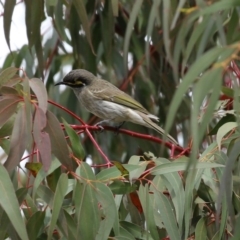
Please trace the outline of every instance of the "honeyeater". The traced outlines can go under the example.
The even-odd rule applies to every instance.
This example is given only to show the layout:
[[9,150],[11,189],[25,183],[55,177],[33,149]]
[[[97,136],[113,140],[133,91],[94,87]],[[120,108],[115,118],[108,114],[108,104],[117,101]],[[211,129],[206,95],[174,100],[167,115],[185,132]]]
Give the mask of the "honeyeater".
[[78,69],[70,71],[64,78],[63,81],[54,85],[65,85],[71,87],[79,101],[87,110],[101,119],[104,119],[96,125],[101,125],[104,123],[108,123],[113,122],[119,126],[126,121],[133,122],[133,123],[142,125],[155,130],[162,135],[166,135],[171,143],[178,145],[177,141],[171,136],[165,134],[165,131],[155,123],[160,119],[156,115],[151,114],[138,102],[130,96],[124,92],[119,89],[108,81],[101,79],[97,77],[88,71],[83,69]]

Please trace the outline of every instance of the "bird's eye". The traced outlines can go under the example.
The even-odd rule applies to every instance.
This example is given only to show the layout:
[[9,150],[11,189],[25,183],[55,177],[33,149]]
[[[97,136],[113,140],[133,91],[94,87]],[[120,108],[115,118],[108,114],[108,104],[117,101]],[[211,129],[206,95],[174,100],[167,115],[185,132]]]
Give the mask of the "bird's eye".
[[75,84],[80,85],[84,85],[82,81],[81,80],[77,80],[76,79]]

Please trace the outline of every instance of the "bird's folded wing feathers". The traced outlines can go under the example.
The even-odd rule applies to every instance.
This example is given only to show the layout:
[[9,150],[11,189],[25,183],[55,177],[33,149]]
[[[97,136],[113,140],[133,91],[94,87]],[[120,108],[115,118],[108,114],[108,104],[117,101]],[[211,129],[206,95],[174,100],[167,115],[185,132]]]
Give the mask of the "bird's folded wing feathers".
[[178,145],[178,143],[173,137],[168,134],[166,134],[166,132],[159,126],[153,122],[149,119],[145,117],[142,119],[154,129],[158,132],[164,136],[165,136],[173,143],[177,145]]
[[136,110],[146,114],[149,114],[149,112],[138,102],[130,96],[118,89],[121,93],[119,96],[113,93],[109,93],[109,90],[105,91],[107,90],[102,89],[102,91],[98,93],[99,92],[94,92],[95,97],[100,98],[107,101],[112,102],[128,107],[128,108]]

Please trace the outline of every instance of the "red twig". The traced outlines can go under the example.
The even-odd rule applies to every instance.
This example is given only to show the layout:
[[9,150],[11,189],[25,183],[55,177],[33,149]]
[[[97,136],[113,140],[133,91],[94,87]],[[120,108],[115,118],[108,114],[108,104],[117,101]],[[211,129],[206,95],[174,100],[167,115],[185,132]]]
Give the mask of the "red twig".
[[[167,148],[171,149],[173,153],[176,151],[180,152],[181,156],[184,152],[185,155],[189,155],[190,151],[189,149],[185,149],[179,146],[173,145],[173,144],[169,142],[165,142],[161,139],[150,135],[138,133],[129,130],[123,129],[119,129],[118,132],[123,134],[131,136],[137,138],[144,139],[161,144],[165,145]],[[97,126],[92,126],[86,125],[82,126],[78,125],[71,125],[71,127],[75,130],[80,130],[85,131],[86,129],[92,131],[99,131],[102,129]],[[109,131],[116,132],[116,128],[108,126],[103,126],[104,129]],[[172,156],[173,158],[173,155]]]
[[101,149],[100,147],[88,129],[89,126],[79,117],[75,114],[66,108],[58,104],[51,100],[48,100],[48,102],[61,109],[65,111],[79,121],[85,128],[85,130],[89,138],[90,138],[94,145],[102,156],[106,162],[108,166],[108,167],[112,165],[112,164],[108,158]]

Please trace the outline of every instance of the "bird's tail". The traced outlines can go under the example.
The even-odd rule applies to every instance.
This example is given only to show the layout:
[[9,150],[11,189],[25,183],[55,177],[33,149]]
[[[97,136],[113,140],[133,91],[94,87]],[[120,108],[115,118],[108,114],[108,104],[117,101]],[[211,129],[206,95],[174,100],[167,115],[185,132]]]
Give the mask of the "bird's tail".
[[150,119],[145,115],[145,117],[142,116],[144,121],[145,121],[146,125],[147,125],[151,128],[158,132],[162,135],[167,137],[169,140],[171,142],[176,145],[179,145],[177,141],[170,135],[165,133],[165,131],[159,126]]

